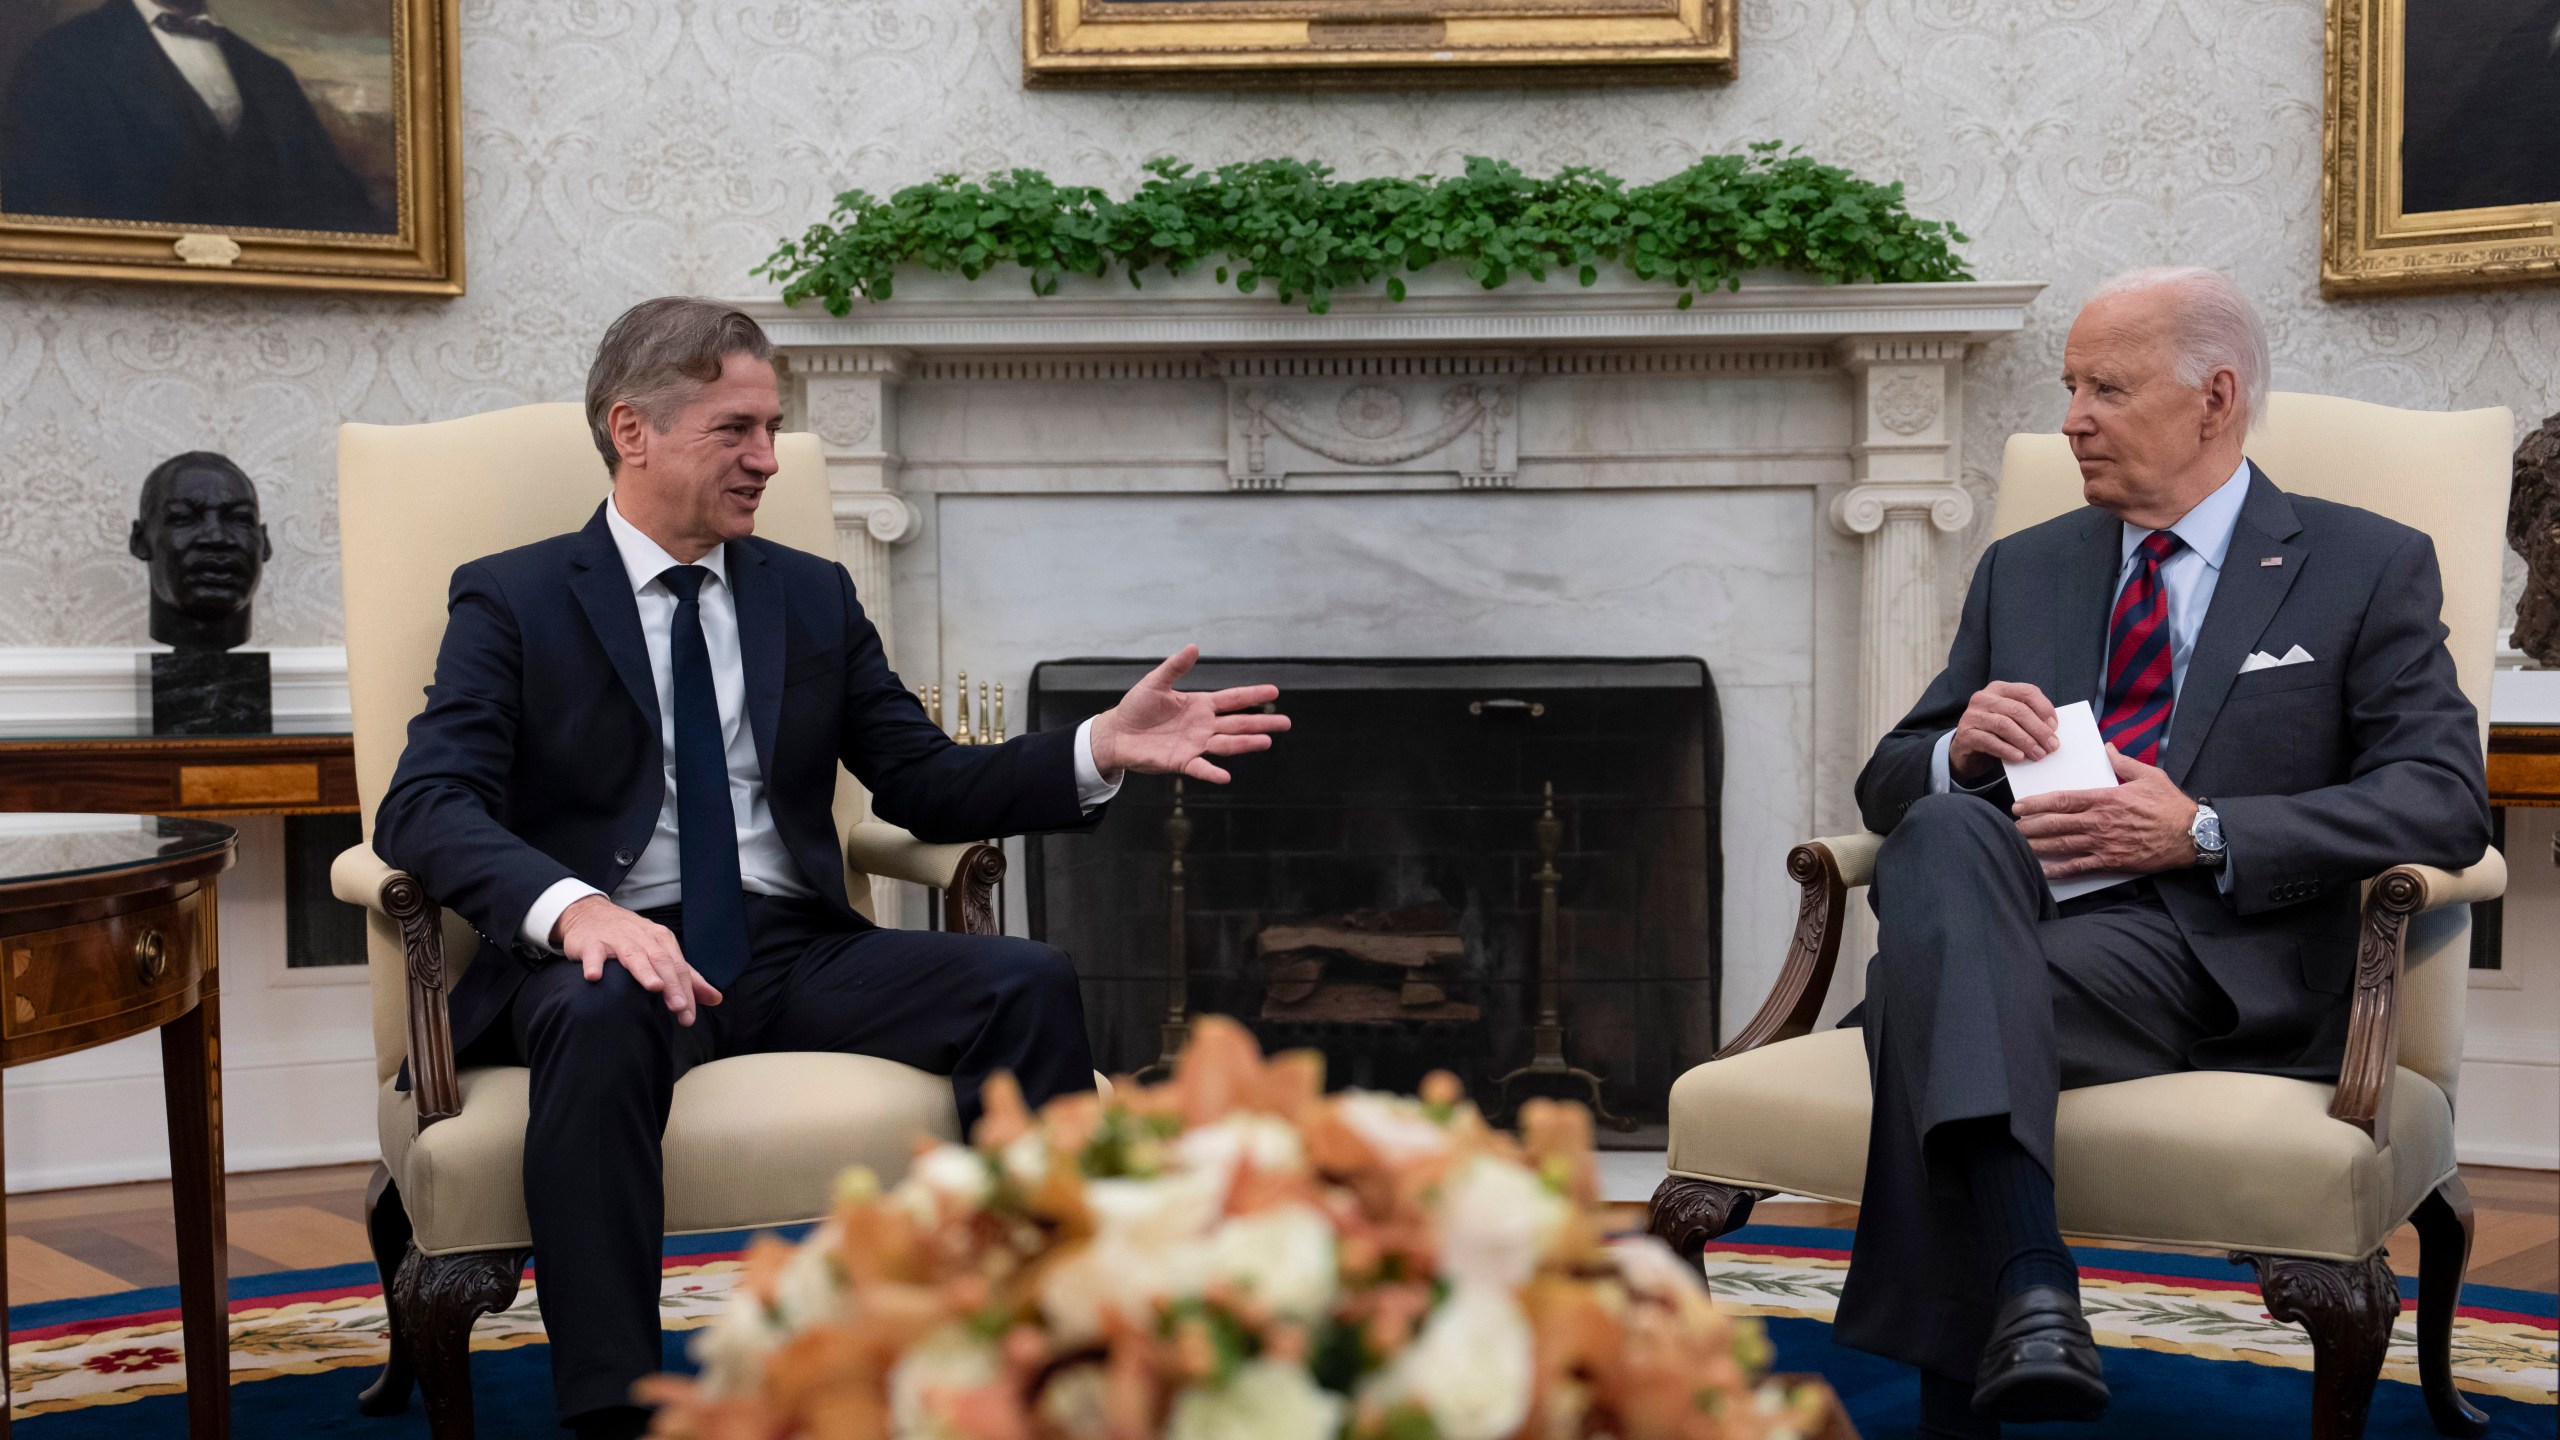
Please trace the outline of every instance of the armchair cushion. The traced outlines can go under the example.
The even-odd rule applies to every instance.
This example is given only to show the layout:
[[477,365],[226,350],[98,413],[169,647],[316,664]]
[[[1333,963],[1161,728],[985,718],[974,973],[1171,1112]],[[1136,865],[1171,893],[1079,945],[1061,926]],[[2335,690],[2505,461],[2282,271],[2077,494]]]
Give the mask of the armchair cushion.
[[[825,1214],[836,1176],[849,1165],[868,1165],[888,1184],[904,1176],[917,1137],[958,1138],[958,1122],[949,1080],[877,1057],[805,1052],[744,1055],[696,1066],[677,1083],[665,1136],[667,1234],[772,1226],[810,1220]],[[520,1067],[488,1067],[461,1072],[462,1112],[419,1133],[413,1096],[385,1082],[378,1095],[379,1135],[421,1251],[430,1254],[531,1246],[521,1182],[530,1072]]]
[[[2099,1239],[2352,1260],[2371,1253],[2455,1169],[2451,1105],[2432,1081],[2403,1068],[2392,1085],[2391,1145],[2377,1150],[2365,1133],[2327,1115],[2333,1086],[2275,1077],[2227,1072],[2188,1072],[2063,1092],[2056,1123],[2057,1203],[2065,1230]],[[1675,1082],[1671,1096],[1668,1165],[1673,1174],[1745,1188],[1855,1203],[1860,1197],[1869,1128],[1870,1088],[1861,1031],[1825,1030],[1696,1067]]]

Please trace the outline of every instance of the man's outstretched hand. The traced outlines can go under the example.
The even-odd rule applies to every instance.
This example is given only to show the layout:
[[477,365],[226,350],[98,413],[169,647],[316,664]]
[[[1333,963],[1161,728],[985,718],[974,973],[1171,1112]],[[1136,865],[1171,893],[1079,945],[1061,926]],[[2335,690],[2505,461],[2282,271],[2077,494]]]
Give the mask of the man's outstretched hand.
[[1114,708],[1095,718],[1090,736],[1095,766],[1106,779],[1125,771],[1180,774],[1210,783],[1227,784],[1231,775],[1208,759],[1264,751],[1272,745],[1272,736],[1291,728],[1286,715],[1247,712],[1278,699],[1278,688],[1268,685],[1243,686],[1214,692],[1183,692],[1173,688],[1199,661],[1198,646],[1185,646],[1140,681]]
[[568,905],[555,924],[552,938],[558,951],[580,964],[586,981],[601,982],[608,961],[621,964],[643,988],[660,996],[682,1026],[693,1025],[699,1005],[719,1005],[724,997],[685,960],[675,933],[599,895],[588,895]]

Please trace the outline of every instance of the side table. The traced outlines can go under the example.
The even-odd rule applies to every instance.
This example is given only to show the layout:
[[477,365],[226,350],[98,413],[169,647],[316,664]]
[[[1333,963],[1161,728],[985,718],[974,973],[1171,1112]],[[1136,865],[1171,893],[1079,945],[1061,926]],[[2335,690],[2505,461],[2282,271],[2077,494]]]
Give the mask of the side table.
[[[200,819],[98,814],[0,815],[0,1069],[159,1029],[167,1109],[191,1436],[220,1440],[229,1432],[226,1222],[220,1080],[215,876],[234,862],[235,832],[228,826]],[[5,1295],[5,1250],[0,1250],[0,1295]],[[0,1404],[0,1437],[7,1433],[7,1407]],[[0,1354],[5,1354],[5,1321],[0,1319]],[[5,1229],[5,1198],[0,1198],[0,1229]]]
[[153,736],[128,724],[73,734],[0,740],[0,811],[113,811],[138,814],[277,815],[355,813],[357,800],[351,737],[346,731],[225,736]]

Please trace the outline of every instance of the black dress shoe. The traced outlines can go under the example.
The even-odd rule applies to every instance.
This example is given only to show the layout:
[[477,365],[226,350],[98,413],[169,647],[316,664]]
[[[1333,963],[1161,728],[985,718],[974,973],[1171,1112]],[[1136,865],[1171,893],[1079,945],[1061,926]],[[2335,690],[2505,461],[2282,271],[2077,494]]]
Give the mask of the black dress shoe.
[[2094,1420],[2104,1413],[2110,1399],[2097,1349],[2074,1295],[2054,1287],[2036,1285],[2002,1302],[1979,1367],[1972,1403],[1977,1412],[2007,1422]]

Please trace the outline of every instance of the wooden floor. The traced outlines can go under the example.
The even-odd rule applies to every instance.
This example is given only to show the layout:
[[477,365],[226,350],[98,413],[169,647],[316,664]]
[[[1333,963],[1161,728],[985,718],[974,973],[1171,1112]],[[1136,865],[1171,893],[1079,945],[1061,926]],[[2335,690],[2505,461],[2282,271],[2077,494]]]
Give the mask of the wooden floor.
[[[11,1196],[8,1201],[8,1299],[13,1305],[177,1283],[169,1187],[161,1182]],[[371,1261],[362,1222],[362,1199],[371,1165],[355,1165],[232,1176],[228,1193],[232,1276]],[[2477,1211],[2476,1241],[2469,1278],[2476,1283],[2547,1292],[2560,1291],[2560,1173],[2465,1166],[2463,1172]],[[1796,1202],[1764,1204],[1752,1217],[1761,1223],[1847,1227],[1855,1223],[1856,1207]],[[2415,1233],[2404,1227],[2389,1243],[2394,1269],[2405,1276],[2417,1273]],[[1627,1206],[1624,1224],[1642,1226],[1641,1207]]]

